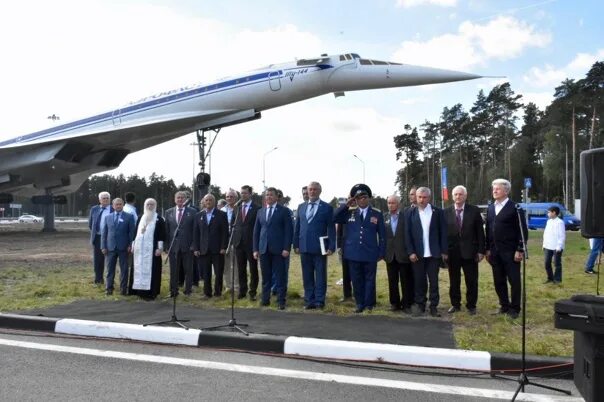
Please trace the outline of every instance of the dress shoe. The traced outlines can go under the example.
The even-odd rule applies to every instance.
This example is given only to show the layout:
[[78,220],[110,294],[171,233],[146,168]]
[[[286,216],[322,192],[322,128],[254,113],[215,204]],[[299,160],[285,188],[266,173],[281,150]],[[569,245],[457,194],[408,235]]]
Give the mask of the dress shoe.
[[360,307],[357,307],[354,311],[354,313],[360,314],[358,313],[363,313],[364,309]]
[[128,294],[127,290],[121,290],[120,293],[122,296],[127,296]]
[[250,301],[256,301],[257,299],[256,295],[254,295],[250,294],[249,297]]
[[285,310],[286,307],[285,304],[279,304],[278,306],[278,310]]
[[510,309],[500,307],[499,309],[492,313],[492,315],[498,315],[507,314],[509,310]]
[[106,289],[106,295],[109,296],[113,295],[113,291],[112,289],[108,289],[107,291]]
[[413,305],[412,308],[412,315],[415,317],[419,317],[424,315],[425,313],[425,308],[423,308],[417,305]]
[[270,305],[270,302],[266,301],[268,302],[261,301],[263,302],[260,302],[261,307],[262,306],[266,306],[265,307]]
[[191,292],[184,292],[184,295],[187,297],[191,296]]
[[514,310],[509,310],[507,313],[508,316],[512,319],[517,319],[519,316],[519,312],[518,312]]
[[323,303],[319,303],[315,305],[316,309],[318,309],[323,310],[325,306]]
[[437,307],[430,307],[430,315],[433,317],[441,317],[441,315],[438,311]]
[[245,299],[246,295],[244,294],[239,294],[237,297],[237,299]]
[[462,311],[460,307],[452,306],[447,310],[447,313],[452,314],[456,312]]
[[468,314],[471,315],[476,315],[476,309],[474,308],[468,308]]
[[400,310],[400,306],[396,305],[391,305],[389,309],[389,311],[396,311]]
[[304,308],[306,310],[311,310],[316,308],[316,306],[314,305],[305,305]]

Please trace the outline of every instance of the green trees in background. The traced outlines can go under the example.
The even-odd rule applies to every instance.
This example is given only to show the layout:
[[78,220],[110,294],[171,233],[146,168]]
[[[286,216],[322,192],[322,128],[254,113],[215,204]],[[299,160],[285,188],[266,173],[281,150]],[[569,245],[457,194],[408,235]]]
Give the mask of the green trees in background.
[[579,153],[584,150],[604,146],[604,131],[601,125],[604,108],[604,62],[596,62],[584,78],[577,81],[566,79],[554,91],[554,101],[541,112],[534,103],[522,104],[522,95],[516,94],[507,82],[496,86],[487,94],[481,89],[468,113],[460,103],[443,109],[438,122],[426,121],[418,128],[405,124],[402,133],[394,137],[397,160],[401,162],[401,167],[397,172],[395,182],[402,194],[407,194],[411,185],[425,185],[435,190],[434,204],[441,205],[441,166],[447,166],[449,193],[456,184],[465,184],[470,194],[470,201],[474,203],[486,203],[490,198],[490,182],[495,178],[508,178],[512,183],[512,193],[515,200],[520,200],[525,176],[532,179],[530,197],[534,200],[559,201],[574,209],[573,200],[579,196]]

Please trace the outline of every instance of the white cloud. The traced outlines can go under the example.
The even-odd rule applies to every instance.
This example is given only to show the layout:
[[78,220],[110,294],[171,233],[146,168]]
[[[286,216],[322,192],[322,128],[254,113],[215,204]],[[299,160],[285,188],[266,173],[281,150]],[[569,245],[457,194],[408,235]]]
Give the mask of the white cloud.
[[552,91],[542,92],[522,92],[523,97],[522,101],[526,106],[530,102],[534,103],[540,110],[544,111],[546,107],[550,105],[553,100],[553,89]]
[[408,8],[426,5],[432,5],[444,7],[455,7],[457,4],[457,0],[397,0],[396,7]]
[[481,25],[466,21],[460,24],[456,34],[445,34],[426,41],[404,41],[393,56],[393,60],[416,64],[453,69],[466,69],[476,66],[484,65],[490,59],[504,60],[518,57],[524,50],[530,47],[543,47],[550,43],[551,35],[544,32],[536,32],[535,28],[512,17],[502,16]]
[[542,67],[532,67],[529,71],[523,78],[526,83],[538,88],[553,88],[559,85],[564,79],[582,79],[594,63],[604,58],[604,49],[599,49],[592,54],[586,53],[578,53],[573,60],[564,66],[556,68],[557,67],[547,64]]
[[461,36],[466,37],[475,44],[486,58],[495,58],[501,60],[511,59],[519,56],[523,50],[529,47],[543,47],[550,43],[551,39],[551,34],[540,32],[535,32],[534,28],[526,23],[518,20],[512,17],[503,16],[495,19],[484,25],[475,24],[471,22],[463,22],[458,29]]

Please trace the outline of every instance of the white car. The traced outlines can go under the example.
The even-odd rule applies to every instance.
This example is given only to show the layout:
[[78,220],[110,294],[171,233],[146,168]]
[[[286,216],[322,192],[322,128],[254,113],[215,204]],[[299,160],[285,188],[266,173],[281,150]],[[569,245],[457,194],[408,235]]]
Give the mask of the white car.
[[43,218],[32,215],[23,215],[18,218],[19,223],[34,223],[43,222]]

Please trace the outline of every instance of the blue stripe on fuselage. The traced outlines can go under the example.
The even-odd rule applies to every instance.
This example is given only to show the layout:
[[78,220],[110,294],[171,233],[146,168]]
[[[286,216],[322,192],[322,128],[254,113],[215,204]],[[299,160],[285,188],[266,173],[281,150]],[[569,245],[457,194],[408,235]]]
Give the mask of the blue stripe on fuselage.
[[[268,81],[269,75],[275,71],[269,71],[224,81],[201,87],[194,88],[162,97],[154,97],[146,98],[133,104],[128,105],[123,108],[79,120],[59,126],[39,131],[1,142],[0,146],[3,146],[16,143],[24,143],[82,128],[116,118],[122,118],[137,112],[149,110],[186,100],[210,94],[214,94],[228,90]],[[330,65],[316,65],[319,71],[334,67]],[[283,78],[283,70],[275,70],[279,73],[278,77],[269,77],[272,79],[279,78]],[[290,69],[299,69],[297,66]]]

